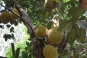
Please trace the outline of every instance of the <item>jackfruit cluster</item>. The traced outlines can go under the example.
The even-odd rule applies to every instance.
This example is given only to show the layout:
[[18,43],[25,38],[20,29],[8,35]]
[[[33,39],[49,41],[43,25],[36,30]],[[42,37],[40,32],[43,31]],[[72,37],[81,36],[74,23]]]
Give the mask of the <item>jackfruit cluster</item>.
[[62,40],[63,36],[62,32],[61,32],[57,29],[60,27],[56,26],[48,30],[49,29],[45,26],[41,25],[37,27],[35,31],[35,34],[36,38],[43,37],[47,36],[47,39],[49,44],[53,43],[54,46],[59,46]]
[[63,36],[62,32],[61,32],[58,30],[59,26],[55,26],[48,30],[46,26],[41,25],[37,27],[35,31],[35,34],[36,38],[43,37],[47,36],[47,40],[48,44],[47,43],[43,49],[43,54],[45,58],[58,58],[58,51],[56,47],[58,47],[62,41]]
[[6,11],[2,12],[0,15],[0,22],[5,24],[16,19],[18,19],[18,15],[17,17],[15,14],[19,15],[19,13],[17,9],[15,8],[14,8],[11,10],[15,13],[14,15],[11,11],[10,13]]

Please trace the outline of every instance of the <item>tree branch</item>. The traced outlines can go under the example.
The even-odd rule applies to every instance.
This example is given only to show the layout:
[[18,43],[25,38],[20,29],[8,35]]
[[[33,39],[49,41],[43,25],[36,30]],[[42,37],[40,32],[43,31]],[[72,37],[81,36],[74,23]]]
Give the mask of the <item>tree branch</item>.
[[28,29],[30,36],[33,46],[33,53],[35,57],[36,58],[44,58],[43,55],[42,50],[43,52],[43,42],[40,41],[39,45],[38,42],[38,41],[35,37],[34,30],[34,26],[31,20],[28,15],[18,3],[16,3],[16,7],[21,14],[21,19]]

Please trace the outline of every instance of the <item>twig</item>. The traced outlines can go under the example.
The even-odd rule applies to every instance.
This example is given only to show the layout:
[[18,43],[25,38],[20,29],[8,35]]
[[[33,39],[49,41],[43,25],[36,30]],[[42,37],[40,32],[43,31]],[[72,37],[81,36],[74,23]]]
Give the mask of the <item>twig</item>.
[[17,48],[15,56],[15,58],[18,58],[19,56],[20,48]]
[[8,57],[4,57],[0,56],[0,58],[6,58]]
[[13,58],[14,58],[15,54],[15,50],[14,43],[11,43],[12,50],[13,56]]
[[72,56],[73,51],[72,49],[67,56],[66,58],[70,58],[71,54]]

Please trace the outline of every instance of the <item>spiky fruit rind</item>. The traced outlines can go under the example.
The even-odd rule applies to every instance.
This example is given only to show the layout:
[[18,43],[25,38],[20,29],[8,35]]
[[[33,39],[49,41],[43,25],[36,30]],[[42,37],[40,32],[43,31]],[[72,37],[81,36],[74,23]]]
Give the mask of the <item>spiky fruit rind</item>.
[[46,4],[45,4],[47,12],[48,11],[52,11],[52,10],[54,6],[54,0],[47,0]]
[[41,37],[45,37],[47,35],[48,31],[47,27],[46,27],[42,25],[41,25],[37,27],[35,31],[35,34],[36,38]]
[[45,58],[58,58],[58,51],[57,50],[54,46],[50,45],[46,45],[43,50],[43,54]]
[[2,12],[0,16],[0,21],[5,24],[9,22],[10,22],[10,17],[9,13],[5,11],[6,12]]
[[48,33],[48,41],[49,43],[53,43],[55,46],[59,46],[62,41],[63,36],[62,31],[61,33],[58,29],[58,27],[54,27],[54,28],[49,30]]
[[[10,14],[11,20],[19,19],[18,18],[17,14],[18,16],[19,14],[19,13],[17,9],[15,8],[14,8],[11,10],[15,13],[14,15],[11,11]],[[15,15],[16,13],[17,15]]]

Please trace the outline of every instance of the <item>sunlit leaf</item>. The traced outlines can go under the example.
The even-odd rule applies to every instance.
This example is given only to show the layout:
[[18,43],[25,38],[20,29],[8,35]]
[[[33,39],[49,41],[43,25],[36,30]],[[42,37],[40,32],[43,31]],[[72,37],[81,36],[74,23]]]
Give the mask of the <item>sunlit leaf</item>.
[[79,19],[81,20],[85,20],[86,18],[87,17],[83,16]]
[[54,14],[58,13],[59,9],[58,11],[58,8],[55,8],[53,11],[53,13],[56,13]]
[[60,0],[55,0],[56,2],[60,2]]
[[49,14],[49,12],[46,12],[44,16],[46,18],[48,18]]

